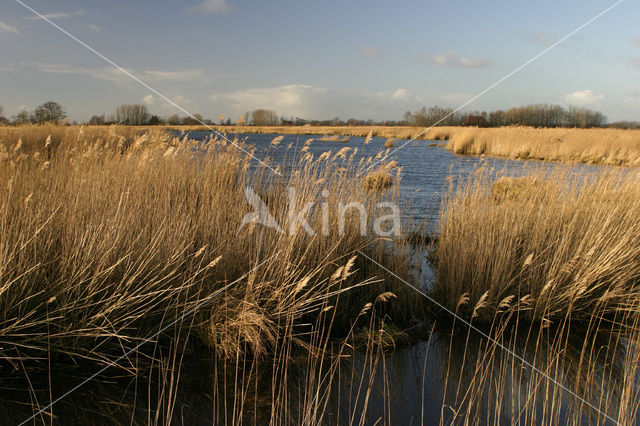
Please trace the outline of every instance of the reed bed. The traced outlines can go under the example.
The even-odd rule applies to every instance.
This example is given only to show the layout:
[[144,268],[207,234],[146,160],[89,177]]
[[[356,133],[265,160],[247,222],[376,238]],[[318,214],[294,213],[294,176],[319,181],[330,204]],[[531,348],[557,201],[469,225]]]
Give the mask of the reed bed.
[[[339,126],[335,127],[323,126],[225,126],[218,129],[223,132],[234,133],[316,134],[364,137],[369,136],[390,139],[448,140],[446,148],[457,154],[465,155],[486,155],[518,159],[627,166],[640,166],[640,130],[609,129],[547,128],[539,128],[516,126],[488,128],[441,126],[428,129],[421,127],[399,126]],[[193,128],[182,126],[169,126],[183,130]]]
[[[640,406],[638,359],[640,344],[640,222],[635,212],[640,208],[640,175],[631,169],[605,169],[587,174],[566,168],[548,171],[534,170],[516,178],[480,167],[470,178],[451,182],[448,195],[443,202],[437,242],[433,247],[432,260],[437,275],[431,296],[483,331],[493,340],[476,339],[475,332],[460,324],[453,333],[468,335],[464,342],[449,340],[449,362],[444,379],[448,383],[443,403],[451,408],[450,417],[454,423],[569,424],[637,423]],[[523,358],[537,367],[523,365]],[[453,349],[455,344],[464,348]]]
[[[242,133],[257,134],[285,134],[308,135],[343,136],[366,137],[371,133],[371,137],[403,139],[410,139],[417,135],[426,129],[422,127],[408,126],[316,126],[306,125],[304,126],[213,126],[218,130],[230,134]],[[163,128],[181,131],[193,130],[210,131],[207,127],[201,126],[163,126]],[[427,139],[421,136],[420,139]]]
[[[640,221],[635,213],[640,210],[640,178],[636,172],[625,170],[609,170],[590,174],[572,173],[570,169],[549,172],[533,171],[519,178],[506,178],[481,167],[471,178],[452,189],[443,205],[438,243],[433,254],[437,275],[434,293],[451,308],[469,310],[480,319],[492,319],[497,312],[515,309],[521,312],[521,319],[552,322],[564,318],[587,321],[594,315],[610,316],[634,310],[640,302]],[[465,300],[465,308],[460,308],[460,300]]]
[[573,425],[596,424],[637,424],[640,406],[638,362],[638,315],[620,315],[621,320],[635,319],[627,330],[619,329],[613,331],[601,321],[593,321],[589,327],[579,328],[567,321],[556,327],[548,327],[541,324],[520,325],[516,327],[505,325],[506,318],[498,319],[484,330],[495,340],[489,342],[464,326],[450,328],[448,332],[457,334],[457,338],[451,338],[443,331],[436,335],[436,343],[431,351],[439,350],[447,354],[442,373],[443,382],[441,424],[564,424]]
[[449,128],[436,130],[441,138],[449,140],[447,148],[457,154],[486,155],[519,159],[523,159],[623,166],[640,166],[640,130],[602,129],[576,129],[554,128],[504,127],[502,128]]
[[350,136],[331,135],[327,135],[321,137],[317,139],[318,141],[333,142],[341,142],[348,143],[350,138],[348,137]]
[[[640,280],[640,176],[632,169],[614,169],[581,176],[571,171],[532,171],[517,178],[482,168],[466,180],[451,180],[432,247],[431,260],[437,276],[429,295],[484,331],[492,340],[477,338],[476,332],[416,297],[407,287],[356,254],[360,249],[411,283],[410,253],[363,228],[356,211],[347,214],[340,231],[339,209],[322,207],[358,201],[372,218],[377,201],[398,201],[398,165],[386,162],[362,179],[356,175],[385,154],[355,162],[355,149],[349,146],[316,157],[303,147],[296,155],[300,160],[282,176],[277,176],[223,140],[192,141],[156,128],[23,126],[0,129],[0,365],[22,373],[29,385],[33,413],[45,404],[32,385],[39,376],[51,395],[51,370],[70,363],[109,364],[129,350],[135,351],[117,363],[118,369],[148,380],[142,407],[125,407],[117,397],[112,404],[124,422],[134,418],[150,424],[168,424],[184,419],[182,410],[194,401],[182,401],[184,360],[195,347],[207,347],[213,376],[212,394],[202,398],[211,422],[263,424],[390,424],[397,411],[391,351],[400,344],[413,342],[402,325],[424,326],[424,319],[437,318],[423,333],[428,348],[415,371],[423,404],[435,390],[425,387],[425,370],[436,354],[443,383],[439,416],[422,410],[420,423],[463,424],[609,424],[611,418],[623,425],[637,423],[639,414]],[[251,222],[248,188],[261,198],[282,230]],[[307,220],[314,234],[287,223],[291,201],[298,207],[313,201]],[[56,406],[37,418],[43,422],[56,418]],[[78,411],[72,403],[57,415],[72,416]],[[285,149],[277,137],[268,150]],[[523,367],[521,355],[539,370]],[[195,380],[196,394],[201,396],[203,384]],[[135,348],[149,339],[148,350]],[[22,421],[22,410],[10,418]]]
[[[0,144],[3,154],[0,167],[0,358],[15,365],[32,360],[36,366],[51,357],[67,356],[105,363],[147,339],[157,342],[157,333],[168,326],[168,332],[190,334],[226,359],[244,352],[259,357],[270,355],[284,338],[308,348],[309,325],[325,310],[333,313],[332,330],[337,335],[347,333],[362,307],[380,293],[393,290],[402,300],[404,291],[390,280],[376,280],[376,269],[356,257],[356,250],[364,250],[404,274],[407,267],[403,253],[390,254],[383,244],[362,231],[357,217],[348,216],[340,233],[334,209],[328,219],[328,233],[319,232],[325,223],[317,208],[308,220],[316,235],[285,226],[291,196],[298,207],[309,201],[317,201],[326,189],[326,202],[361,201],[369,210],[380,196],[365,190],[355,175],[365,164],[354,164],[346,150],[320,158],[303,155],[297,168],[290,176],[277,177],[223,140],[210,139],[203,143],[178,138],[160,130],[143,132],[134,128],[27,126],[0,128]],[[284,232],[242,220],[252,210],[244,193],[250,187],[261,195]],[[397,318],[411,316],[404,305]],[[128,370],[125,360],[120,366]]]

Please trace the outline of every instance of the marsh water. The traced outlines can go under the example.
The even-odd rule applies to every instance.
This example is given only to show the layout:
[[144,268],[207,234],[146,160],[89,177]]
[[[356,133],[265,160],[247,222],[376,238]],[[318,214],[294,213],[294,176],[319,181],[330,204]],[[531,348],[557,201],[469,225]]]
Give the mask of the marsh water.
[[[324,365],[301,355],[300,360],[291,362],[285,379],[270,365],[259,366],[260,371],[247,372],[254,364],[241,360],[230,366],[211,361],[211,354],[202,347],[190,346],[180,360],[179,379],[162,368],[151,369],[153,373],[144,377],[108,370],[54,404],[53,417],[39,415],[28,424],[138,424],[161,423],[184,424],[227,424],[240,417],[248,424],[265,424],[271,420],[274,396],[285,394],[288,406],[278,415],[279,420],[295,424],[312,419],[325,424],[432,424],[469,421],[476,424],[519,423],[518,411],[511,402],[515,399],[524,402],[531,390],[547,395],[549,383],[537,388],[542,375],[529,370],[514,354],[537,362],[535,367],[547,372],[551,361],[543,358],[538,351],[545,339],[519,338],[503,342],[510,350],[493,355],[501,360],[499,369],[487,371],[489,384],[474,398],[474,408],[455,414],[455,408],[463,407],[476,377],[472,374],[483,361],[487,342],[478,333],[447,321],[418,326],[413,335],[423,336],[407,344],[399,344],[392,350],[343,348],[338,357],[332,354]],[[400,186],[402,221],[433,226],[437,221],[441,198],[448,188],[447,177],[468,175],[481,165],[515,175],[532,168],[554,168],[555,164],[457,156],[430,141],[412,141],[390,156],[402,167]],[[20,369],[4,365],[0,371],[0,424],[18,424],[36,412],[33,407],[44,407],[81,383],[99,368],[95,366],[55,366],[27,376],[16,373]],[[257,158],[271,157],[271,164],[282,164],[285,171],[294,167],[308,136],[287,135],[276,149],[269,144],[276,135],[238,135],[245,143],[255,147]],[[375,138],[366,146],[363,138],[351,137],[349,142],[314,141],[308,148],[316,157],[327,151],[336,152],[346,146],[359,149],[354,160],[384,151],[384,139]],[[578,417],[586,422],[598,421],[605,423],[604,418],[569,394],[558,389],[558,421],[567,421],[578,405]],[[558,383],[572,382],[582,375],[570,352],[562,353],[563,363],[554,363],[550,373]],[[591,397],[604,394],[609,405],[606,411],[615,412],[620,391],[613,387],[587,392]],[[170,349],[154,355],[148,363],[170,364],[175,358]],[[309,404],[309,395],[327,393],[326,404],[320,407]],[[428,268],[422,252],[418,249],[416,268]],[[195,131],[188,137],[205,141],[211,134]],[[511,372],[524,371],[500,384],[505,371]],[[332,366],[332,380],[321,379]],[[420,275],[424,281],[431,276],[428,270]],[[616,368],[609,366],[608,374],[614,377]],[[602,366],[608,365],[609,358],[602,356]],[[582,172],[586,166],[580,166],[575,172]],[[398,139],[397,148],[406,142]]]

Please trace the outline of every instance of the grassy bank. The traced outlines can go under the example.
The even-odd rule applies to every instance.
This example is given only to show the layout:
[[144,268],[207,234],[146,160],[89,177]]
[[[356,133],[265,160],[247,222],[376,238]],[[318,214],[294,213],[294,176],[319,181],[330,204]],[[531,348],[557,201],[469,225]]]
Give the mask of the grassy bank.
[[[640,166],[640,130],[604,129],[585,129],[512,127],[490,128],[460,127],[435,127],[421,134],[426,128],[414,127],[356,126],[331,127],[293,126],[260,127],[256,126],[230,126],[217,129],[229,133],[290,134],[310,135],[315,134],[345,136],[409,139],[417,137],[422,140],[448,140],[446,148],[457,154],[482,155],[520,159],[627,166]],[[170,126],[169,128],[180,130],[208,130],[204,127]]]
[[576,163],[598,164],[622,166],[640,166],[640,130],[600,129],[540,129],[524,127],[506,127],[504,128],[444,128],[439,130],[441,138],[448,140],[447,148],[457,154],[487,155],[517,159],[527,159]]
[[[370,133],[372,137],[410,139],[422,132],[425,128],[409,126],[396,126],[392,127],[384,126],[312,126],[212,126],[218,130],[230,134],[242,133],[257,134],[279,134],[312,135],[346,136],[367,137]],[[163,128],[184,131],[210,131],[206,126],[163,126]],[[424,136],[419,139],[426,139]]]

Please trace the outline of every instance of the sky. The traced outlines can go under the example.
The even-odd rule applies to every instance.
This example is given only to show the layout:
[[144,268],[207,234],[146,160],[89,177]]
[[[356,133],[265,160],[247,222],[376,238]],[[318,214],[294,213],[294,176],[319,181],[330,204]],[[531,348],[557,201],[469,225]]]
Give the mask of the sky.
[[[186,110],[216,120],[222,114],[235,120],[241,113],[259,108],[271,109],[286,117],[400,120],[404,111],[435,105],[456,108],[482,92],[616,2],[612,0],[523,1],[519,0],[378,1],[230,0],[145,1],[141,0],[20,0],[43,15]],[[62,104],[72,120],[85,121],[95,114],[110,114],[119,104],[146,103],[152,113],[162,116],[185,114],[13,0],[3,0],[0,6],[0,102],[7,117],[51,100]],[[640,1],[627,0],[466,106],[466,110],[491,110],[536,103],[584,106],[604,112],[611,121],[640,119]]]

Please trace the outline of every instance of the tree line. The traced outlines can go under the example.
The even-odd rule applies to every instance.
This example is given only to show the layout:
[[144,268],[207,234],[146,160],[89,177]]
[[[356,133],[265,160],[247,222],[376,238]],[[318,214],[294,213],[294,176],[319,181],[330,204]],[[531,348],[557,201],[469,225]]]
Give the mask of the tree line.
[[437,106],[429,108],[423,108],[414,112],[407,111],[404,115],[404,121],[410,125],[425,127],[436,125],[447,126],[474,125],[487,126],[500,126],[517,125],[537,127],[578,127],[582,128],[603,127],[607,126],[607,117],[600,112],[580,107],[571,106],[566,109],[560,105],[542,104],[536,104],[512,108],[507,110],[461,112],[448,108],[442,108]]
[[[37,107],[31,112],[27,110],[22,110],[17,114],[12,117],[12,124],[18,124],[35,123],[40,124],[49,122],[58,123],[65,123],[67,118],[65,110],[59,103],[49,101]],[[2,114],[3,109],[0,106],[0,121],[8,125],[9,121]]]
[[[640,121],[622,121],[608,124],[606,116],[600,112],[580,107],[571,106],[567,108],[559,105],[545,104],[535,104],[512,108],[507,110],[481,111],[458,111],[437,106],[404,112],[402,120],[380,121],[351,119],[342,120],[338,117],[326,120],[312,120],[295,117],[279,116],[274,110],[258,109],[244,113],[234,121],[220,113],[217,123],[198,114],[181,117],[175,114],[166,118],[151,114],[146,104],[124,104],[117,107],[113,113],[106,115],[95,115],[86,123],[92,125],[109,125],[113,124],[130,125],[193,125],[204,124],[209,125],[292,126],[310,125],[315,126],[366,126],[370,125],[395,126],[416,126],[420,127],[439,126],[478,126],[483,127],[517,125],[537,127],[571,127],[588,128],[595,127],[640,128]],[[23,110],[9,120],[3,116],[3,109],[0,105],[0,124],[52,123],[69,124],[65,110],[58,102],[48,101],[37,107],[33,111]]]

